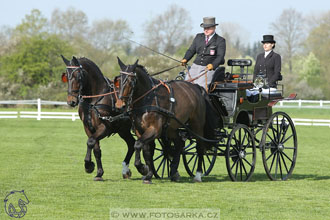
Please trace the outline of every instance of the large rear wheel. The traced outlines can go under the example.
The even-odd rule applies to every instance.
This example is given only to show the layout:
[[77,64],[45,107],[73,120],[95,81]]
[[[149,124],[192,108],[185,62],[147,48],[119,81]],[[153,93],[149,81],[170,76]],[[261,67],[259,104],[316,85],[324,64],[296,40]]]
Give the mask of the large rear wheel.
[[267,175],[271,180],[287,180],[292,174],[293,170],[295,166],[297,155],[297,137],[296,132],[293,121],[291,119],[286,113],[282,112],[276,112],[269,119],[263,128],[263,132],[261,144],[263,164]]

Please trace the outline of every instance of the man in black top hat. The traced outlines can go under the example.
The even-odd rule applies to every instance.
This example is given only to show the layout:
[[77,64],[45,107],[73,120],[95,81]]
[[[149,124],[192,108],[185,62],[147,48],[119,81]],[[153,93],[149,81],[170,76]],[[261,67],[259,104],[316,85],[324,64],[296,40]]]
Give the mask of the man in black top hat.
[[260,41],[263,43],[264,53],[259,54],[256,59],[256,63],[254,69],[254,75],[253,80],[255,80],[256,76],[261,73],[266,75],[270,87],[276,88],[276,82],[281,79],[281,56],[273,51],[276,42],[273,35],[263,35],[263,41]]
[[220,65],[225,63],[225,59],[226,45],[224,38],[216,34],[215,30],[217,25],[215,21],[215,17],[204,17],[203,22],[200,26],[204,29],[204,33],[197,34],[192,43],[190,47],[185,54],[184,58],[181,60],[182,65],[186,65],[189,60],[196,54],[197,54],[196,58],[193,63],[186,77],[186,80],[196,79],[193,82],[198,84],[206,88],[211,82],[214,73],[216,68]]

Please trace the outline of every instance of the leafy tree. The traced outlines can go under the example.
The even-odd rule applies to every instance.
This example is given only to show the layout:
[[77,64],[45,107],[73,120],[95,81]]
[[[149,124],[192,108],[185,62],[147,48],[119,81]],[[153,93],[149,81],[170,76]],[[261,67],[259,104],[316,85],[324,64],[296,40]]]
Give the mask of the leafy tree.
[[18,45],[16,46],[15,51],[10,54],[3,56],[0,61],[1,63],[1,75],[6,77],[11,83],[15,83],[21,85],[16,94],[20,97],[26,98],[30,89],[36,88],[41,85],[47,85],[51,82],[59,81],[59,76],[63,69],[63,65],[59,55],[72,53],[69,46],[55,35],[50,35],[46,37],[43,35],[37,35],[35,36],[22,38]]
[[71,8],[70,8],[65,11],[61,11],[60,9],[55,9],[52,13],[50,23],[52,32],[56,34],[59,34],[66,38],[67,40],[71,40],[73,42],[78,38],[84,38],[87,36],[88,30],[88,18],[86,14],[82,11]]
[[283,11],[279,17],[275,22],[271,23],[271,28],[274,32],[277,43],[276,47],[278,47],[284,62],[282,63],[288,63],[289,73],[292,74],[293,66],[293,58],[301,47],[301,43],[303,39],[304,35],[303,25],[304,20],[302,14],[298,12],[293,8],[283,10]]
[[177,48],[181,46],[185,40],[185,39],[189,37],[188,32],[191,28],[191,19],[188,11],[176,5],[172,5],[162,14],[157,16],[145,24],[145,36],[146,44],[150,47],[161,52],[172,54],[176,52]]
[[322,15],[317,22],[317,24],[311,31],[305,43],[306,47],[308,51],[312,52],[319,61],[321,70],[320,71],[320,85],[324,93],[329,100],[330,96],[330,87],[328,86],[330,83],[330,64],[329,66],[330,54],[329,52],[330,48],[330,10]]
[[47,18],[44,17],[41,12],[37,9],[33,9],[30,14],[26,15],[21,24],[16,27],[14,32],[19,35],[26,36],[32,36],[47,32],[48,24]]

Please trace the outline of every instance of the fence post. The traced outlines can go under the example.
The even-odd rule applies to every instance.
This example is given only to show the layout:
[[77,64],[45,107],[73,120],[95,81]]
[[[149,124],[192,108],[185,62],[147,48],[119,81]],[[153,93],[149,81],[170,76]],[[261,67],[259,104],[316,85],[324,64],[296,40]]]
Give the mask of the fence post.
[[301,99],[299,99],[298,104],[299,108],[301,108],[301,103],[302,103]]
[[72,121],[75,121],[75,113],[72,113]]
[[280,101],[280,105],[282,108],[283,104],[283,101]]
[[320,100],[320,107],[323,107],[323,100]]
[[41,120],[41,101],[39,97],[37,100],[37,110],[38,108],[37,115],[37,120]]

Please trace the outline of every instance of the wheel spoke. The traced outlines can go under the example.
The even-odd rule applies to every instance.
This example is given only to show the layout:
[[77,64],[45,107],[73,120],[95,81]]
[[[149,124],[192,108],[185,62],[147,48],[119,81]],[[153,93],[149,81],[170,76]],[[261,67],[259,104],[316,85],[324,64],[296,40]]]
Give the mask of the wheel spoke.
[[165,167],[166,165],[166,161],[164,157],[164,161],[162,171],[162,179],[164,177]]
[[231,171],[233,169],[236,164],[238,160],[239,159],[235,160],[232,166],[231,167]]
[[[287,128],[284,132],[282,137],[280,141],[281,144],[284,138],[285,138],[286,134],[289,129]],[[289,125],[289,124],[288,123],[288,125]]]
[[282,152],[283,155],[289,160],[290,160],[291,164],[293,162],[286,153]]
[[[242,142],[242,146],[244,144],[246,136],[247,136],[247,132],[245,130]],[[248,140],[249,141],[249,137]],[[249,143],[250,142],[248,142],[248,143]]]
[[[235,178],[236,180],[237,178],[238,166],[239,162],[237,162],[236,165]],[[239,159],[236,160],[239,161]]]
[[[267,135],[270,139],[272,143],[274,143],[275,146],[276,144],[275,140],[274,142],[275,137],[274,140],[267,132]],[[274,135],[275,135],[275,134],[274,133]]]
[[193,174],[196,166],[196,163],[198,159],[198,157],[196,157],[194,163],[192,170],[192,172]]
[[281,120],[281,122],[280,126],[278,125],[280,128],[279,127],[279,132],[277,134],[277,140],[280,141],[281,137],[280,139],[281,135],[283,126],[283,124],[285,120],[284,116]]
[[279,161],[279,155],[277,152],[276,157],[276,161],[275,174],[275,178],[276,180],[278,167]]
[[[192,144],[190,144],[183,149],[187,152],[197,147],[194,145],[191,147]],[[189,147],[190,147],[190,148],[189,149]]]
[[266,161],[268,161],[272,155],[276,153],[278,151],[276,151],[272,152],[267,158]]
[[280,151],[278,154],[279,165],[281,177],[281,179],[283,179],[282,168],[281,162]]
[[161,154],[153,160],[154,162],[163,156],[165,155]]
[[188,165],[190,163],[192,159],[197,155],[195,154],[194,153],[192,157],[191,157],[187,163]]
[[295,147],[285,147],[285,149],[295,150],[297,148]]
[[209,155],[206,155],[206,157],[211,165],[211,163],[212,163],[209,157]]
[[252,166],[252,165],[249,161],[244,158],[243,159],[251,168]]
[[241,182],[243,180],[243,176],[242,167],[242,162],[243,161],[239,160],[240,166],[240,172]]
[[162,164],[163,162],[164,164],[165,159],[164,157],[158,166],[158,169],[157,167],[156,172],[158,172]]
[[242,166],[245,173],[247,177],[248,175],[248,173],[247,172],[244,164],[242,160]]
[[[273,159],[271,164],[271,166],[269,170],[269,172],[271,172],[275,159],[276,154],[273,155]],[[276,152],[275,152],[276,153]]]
[[287,173],[289,173],[289,171],[286,164],[285,160],[282,153],[280,153],[280,155],[282,159],[284,165],[286,169]]
[[293,134],[291,135],[282,142],[283,145],[286,141],[288,141],[292,136],[293,138]]
[[203,173],[207,172],[206,171],[206,167],[205,164],[204,157],[202,157],[202,163],[204,171]]
[[169,171],[170,167],[170,162],[168,158],[167,163],[167,168],[168,176],[170,173],[170,169]]

